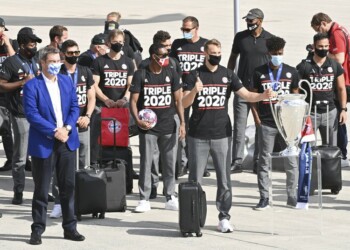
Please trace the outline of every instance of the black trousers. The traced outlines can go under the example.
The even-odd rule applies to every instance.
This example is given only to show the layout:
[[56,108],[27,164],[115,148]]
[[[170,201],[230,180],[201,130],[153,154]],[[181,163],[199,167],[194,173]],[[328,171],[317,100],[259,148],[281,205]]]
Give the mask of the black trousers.
[[76,158],[75,151],[70,151],[65,143],[56,140],[52,154],[47,158],[43,159],[43,158],[32,157],[32,173],[35,186],[34,191],[32,205],[32,213],[33,223],[31,227],[33,232],[41,234],[45,231],[46,223],[49,188],[53,169],[54,167],[57,175],[59,192],[63,219],[62,226],[65,231],[75,231],[77,222],[75,216],[74,198],[75,182],[75,178]]

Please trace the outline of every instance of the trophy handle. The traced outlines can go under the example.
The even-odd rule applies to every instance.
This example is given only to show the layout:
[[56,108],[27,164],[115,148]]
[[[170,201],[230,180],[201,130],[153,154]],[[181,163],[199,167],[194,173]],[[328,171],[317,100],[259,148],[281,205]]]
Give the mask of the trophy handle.
[[[274,107],[272,103],[272,99],[270,98],[269,97],[270,106],[273,117],[274,120],[278,129],[278,130],[280,133],[285,142],[287,142],[287,139],[281,126],[278,119],[277,118]],[[289,144],[288,146],[290,146]]]
[[305,82],[306,82],[306,83],[308,86],[310,90],[310,101],[308,113],[308,116],[310,116],[312,103],[313,99],[313,93],[311,85],[309,81],[305,79],[301,79],[298,84],[299,88],[304,92],[306,98],[307,94],[307,91],[303,88],[302,87],[302,83]]

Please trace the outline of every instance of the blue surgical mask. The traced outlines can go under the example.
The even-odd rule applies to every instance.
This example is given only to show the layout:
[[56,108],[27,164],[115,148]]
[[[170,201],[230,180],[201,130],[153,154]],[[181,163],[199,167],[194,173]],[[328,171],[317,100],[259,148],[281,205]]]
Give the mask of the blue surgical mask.
[[193,38],[193,34],[190,32],[183,32],[183,37],[188,40],[192,39]]
[[283,62],[283,56],[281,55],[271,55],[271,63],[275,66],[277,67],[278,66],[282,64]]
[[52,75],[57,75],[60,71],[62,63],[50,63],[48,66],[48,73]]

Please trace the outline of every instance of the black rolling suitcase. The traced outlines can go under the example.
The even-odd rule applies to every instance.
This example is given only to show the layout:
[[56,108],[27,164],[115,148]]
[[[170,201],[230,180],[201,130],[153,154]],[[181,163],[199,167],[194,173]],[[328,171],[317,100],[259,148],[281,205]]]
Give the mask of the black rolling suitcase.
[[[99,213],[102,219],[107,208],[106,200],[107,198],[106,190],[105,173],[103,170],[91,168],[83,169],[79,169],[79,149],[77,149],[77,155],[76,164],[77,168],[75,176],[75,213],[79,221],[81,220],[81,216],[87,214],[92,214],[93,217],[97,217]],[[88,157],[90,152],[90,140],[88,140]]]
[[200,184],[196,182],[185,182],[179,184],[179,224],[181,233],[183,237],[187,237],[194,232],[198,238],[202,236],[201,229],[205,223],[207,211],[206,202],[206,195],[202,188]]
[[[319,151],[321,162],[322,189],[330,189],[333,194],[338,194],[342,187],[341,159],[341,150],[336,146],[332,146],[328,145],[329,143],[329,134],[328,129],[327,130],[327,145],[315,146],[312,148],[313,152]],[[317,188],[318,184],[317,175],[317,158],[316,156],[313,157],[312,172],[310,194],[312,195]],[[315,115],[317,112],[317,106],[322,105],[327,105],[327,122],[329,122],[329,106],[328,101],[322,101],[324,102],[317,101],[315,107]],[[329,128],[329,123],[327,123],[327,128]],[[315,120],[315,128],[316,126],[316,118]]]

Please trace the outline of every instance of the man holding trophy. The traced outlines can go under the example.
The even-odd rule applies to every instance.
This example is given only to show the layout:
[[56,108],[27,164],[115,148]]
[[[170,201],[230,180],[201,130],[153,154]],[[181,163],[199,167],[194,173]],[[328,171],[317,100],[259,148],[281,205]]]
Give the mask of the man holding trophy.
[[[291,93],[298,93],[298,73],[295,68],[283,63],[283,58],[285,42],[283,38],[273,37],[266,40],[266,45],[271,58],[269,62],[255,69],[252,78],[252,87],[254,92],[262,93],[267,89],[271,89],[276,92],[279,97]],[[280,133],[276,124],[270,105],[270,100],[266,99],[252,105],[252,111],[259,135],[259,162],[257,172],[258,184],[260,195],[260,201],[254,209],[259,211],[269,208],[269,186],[270,182],[269,173],[269,169],[271,169],[269,158],[269,154],[273,152],[275,137]],[[296,193],[298,165],[296,154],[287,154],[284,158],[284,166],[287,177],[286,184],[288,198],[287,201],[287,206],[294,207],[297,205]],[[284,117],[290,119],[286,124],[289,124],[291,128],[284,128],[286,131],[292,129],[296,122],[295,117],[291,114]],[[273,106],[279,99],[273,98],[271,102]],[[293,149],[292,145],[288,145],[288,149]],[[302,124],[301,122],[299,132],[301,129]]]

